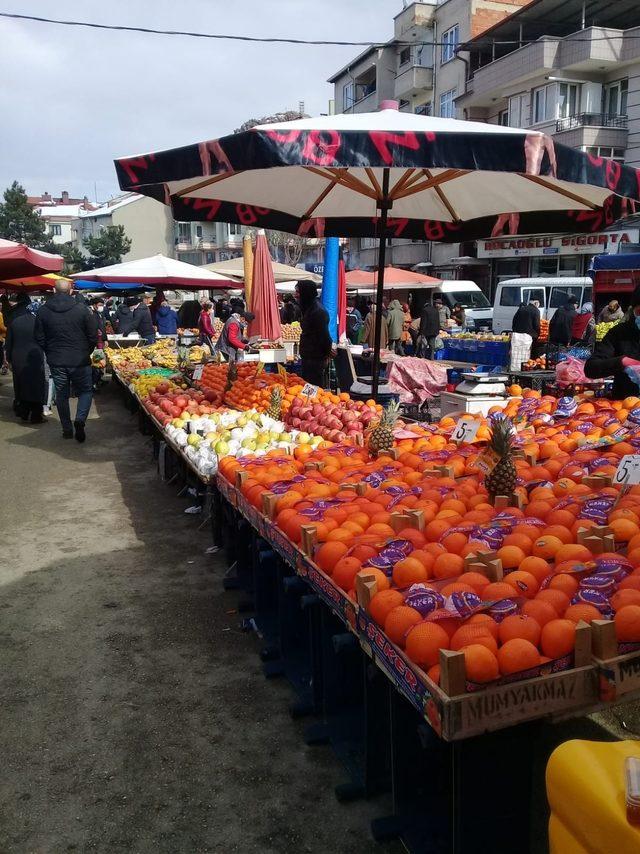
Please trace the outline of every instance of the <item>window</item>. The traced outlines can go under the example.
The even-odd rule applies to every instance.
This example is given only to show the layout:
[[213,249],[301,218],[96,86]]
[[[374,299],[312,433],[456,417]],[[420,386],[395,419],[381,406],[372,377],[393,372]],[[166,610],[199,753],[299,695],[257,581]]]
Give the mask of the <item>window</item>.
[[444,118],[455,118],[455,105],[454,101],[456,97],[456,89],[453,89],[441,94],[440,99],[440,116]]
[[402,66],[410,62],[411,58],[411,47],[404,47],[399,54],[399,65]]
[[561,83],[558,86],[558,101],[556,118],[567,118],[577,115],[580,107],[579,102],[579,88],[577,84]]
[[410,103],[408,100],[404,99],[400,99],[398,103],[399,110],[402,111],[406,111],[408,110],[406,109],[410,107]]
[[521,128],[528,124],[527,118],[525,116],[526,105],[525,96],[521,94],[511,97],[509,101],[508,120],[507,124],[512,127],[517,128]]
[[242,231],[241,232],[242,226],[239,224],[238,224],[233,223],[229,224],[229,235],[234,235],[238,236],[241,235]]
[[199,239],[203,239],[203,229],[201,225],[196,225],[195,228],[196,237]]
[[523,288],[523,296],[522,301],[527,304],[535,300],[539,302],[541,307],[545,307],[545,288]]
[[432,102],[426,102],[426,103],[415,106],[415,114],[426,116],[432,116]]
[[459,27],[456,23],[456,25],[444,33],[442,37],[441,64],[444,64],[454,58],[459,44]]
[[581,274],[580,269],[580,257],[576,255],[570,255],[566,256],[560,256],[558,260],[558,276],[578,276]]
[[566,304],[569,297],[575,296],[580,304],[582,297],[582,286],[563,286],[552,288],[549,303],[549,308],[557,308]]
[[627,115],[628,85],[628,80],[624,79],[606,85],[604,89],[604,113],[609,116]]
[[479,309],[490,308],[491,306],[484,293],[480,291],[459,291],[455,291],[441,294],[444,298],[446,303],[452,308],[456,303],[460,303],[464,309]]
[[558,274],[558,256],[543,256],[541,257],[535,257],[531,259],[531,268],[530,273],[531,277],[545,276],[554,277]]
[[495,263],[495,272],[498,283],[506,279],[518,278],[521,274],[522,263],[520,259],[516,258],[498,259]]
[[343,86],[343,109],[348,109],[354,105],[355,101],[355,85],[352,81]]
[[533,97],[532,122],[534,124],[548,120],[554,117],[555,108],[553,87],[547,86],[533,90]]
[[59,224],[50,224],[49,227],[49,232],[51,236],[61,236],[62,232],[61,225]]
[[209,264],[214,263],[215,259],[214,253],[212,252],[205,252],[205,264]]
[[512,307],[519,306],[521,301],[521,289],[517,286],[506,286],[502,288],[500,298],[500,305],[503,306]]
[[191,243],[191,223],[187,222],[178,222],[178,243]]
[[625,148],[614,148],[606,146],[588,146],[583,149],[591,155],[595,157],[601,157],[608,158],[620,163],[624,163],[625,159]]
[[509,126],[509,110],[507,109],[499,112],[498,117],[498,124],[505,126]]

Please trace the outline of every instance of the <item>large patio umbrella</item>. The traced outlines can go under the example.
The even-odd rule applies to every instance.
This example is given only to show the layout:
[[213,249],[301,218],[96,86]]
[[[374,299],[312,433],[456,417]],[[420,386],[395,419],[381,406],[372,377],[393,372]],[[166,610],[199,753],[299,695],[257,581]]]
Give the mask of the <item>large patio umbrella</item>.
[[282,337],[282,331],[272,265],[267,240],[264,231],[260,231],[257,236],[255,248],[251,297],[251,310],[255,316],[255,320],[250,325],[249,334],[270,341],[274,341]]
[[111,283],[130,283],[138,285],[152,285],[169,289],[194,290],[219,288],[224,289],[239,287],[238,282],[205,269],[158,254],[146,258],[72,274],[71,278],[90,282]]
[[38,291],[47,290],[53,287],[57,281],[66,281],[70,283],[71,279],[54,273],[46,273],[46,274],[22,277],[0,282],[0,287],[4,289],[16,292],[29,291]]
[[38,275],[49,272],[58,272],[63,268],[64,260],[61,256],[33,249],[23,244],[0,238],[0,280],[6,280]]
[[384,102],[380,112],[335,115],[257,126],[245,132],[180,148],[119,159],[116,167],[121,188],[150,196],[171,205],[176,220],[225,221],[313,236],[374,236],[378,238],[378,280],[373,392],[377,392],[382,297],[387,237],[456,242],[506,234],[596,231],[633,210],[640,197],[638,170],[557,144],[551,137],[537,131],[398,112],[396,103]]
[[[441,280],[430,276],[398,268],[388,266],[384,268],[383,290],[404,289],[408,290],[430,288],[441,284]],[[367,271],[359,269],[354,269],[345,274],[347,288],[367,288],[376,287],[379,278],[377,270]]]
[[[322,277],[302,269],[278,262],[272,260],[272,267],[276,284],[286,282],[295,282],[302,279],[308,279],[312,280],[317,284],[322,283]],[[243,250],[243,257],[239,257],[227,260],[204,265],[202,269],[210,270],[219,274],[235,278],[239,280],[245,279],[245,290],[246,288],[245,258]]]

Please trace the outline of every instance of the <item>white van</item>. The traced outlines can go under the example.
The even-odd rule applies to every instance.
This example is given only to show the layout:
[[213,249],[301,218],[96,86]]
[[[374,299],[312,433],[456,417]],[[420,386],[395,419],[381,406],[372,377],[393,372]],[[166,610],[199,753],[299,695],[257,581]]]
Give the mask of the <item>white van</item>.
[[541,318],[550,320],[558,307],[565,305],[569,297],[575,296],[580,307],[587,302],[592,302],[593,282],[589,277],[576,277],[538,278],[518,278],[501,281],[497,286],[493,309],[493,330],[496,334],[511,330],[513,318],[520,304],[537,300],[540,304]]
[[457,302],[465,309],[465,327],[472,329],[478,329],[485,326],[491,329],[493,312],[490,302],[478,286],[473,281],[457,280],[443,280],[440,284],[432,289],[432,300],[435,295],[440,295],[445,305],[451,310]]

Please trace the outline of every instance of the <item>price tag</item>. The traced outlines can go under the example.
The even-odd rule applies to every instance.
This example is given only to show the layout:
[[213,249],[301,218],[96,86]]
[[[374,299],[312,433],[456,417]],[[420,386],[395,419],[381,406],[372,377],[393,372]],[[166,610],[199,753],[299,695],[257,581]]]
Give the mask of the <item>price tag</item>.
[[302,389],[302,394],[308,397],[313,397],[317,396],[319,389],[318,387],[307,382]]
[[640,455],[626,455],[621,459],[613,479],[613,484],[635,485],[640,483]]
[[195,380],[199,380],[202,378],[203,370],[204,366],[201,364],[199,364],[195,366],[193,373],[192,379]]
[[458,421],[452,435],[452,440],[458,444],[472,442],[476,436],[480,425],[479,421],[467,418],[463,418]]
[[492,448],[486,448],[477,459],[475,465],[486,475],[490,474],[497,465],[500,460],[499,456]]

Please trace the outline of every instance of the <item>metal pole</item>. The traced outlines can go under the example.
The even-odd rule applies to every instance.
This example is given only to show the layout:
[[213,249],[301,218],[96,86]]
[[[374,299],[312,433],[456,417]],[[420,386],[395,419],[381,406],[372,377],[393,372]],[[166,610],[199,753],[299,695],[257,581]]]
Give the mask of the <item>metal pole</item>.
[[372,377],[372,397],[377,400],[380,366],[380,350],[383,300],[386,253],[388,211],[392,204],[388,197],[389,192],[390,174],[389,168],[383,168],[382,196],[378,203],[380,214],[378,221],[379,241],[377,285],[373,368]]

